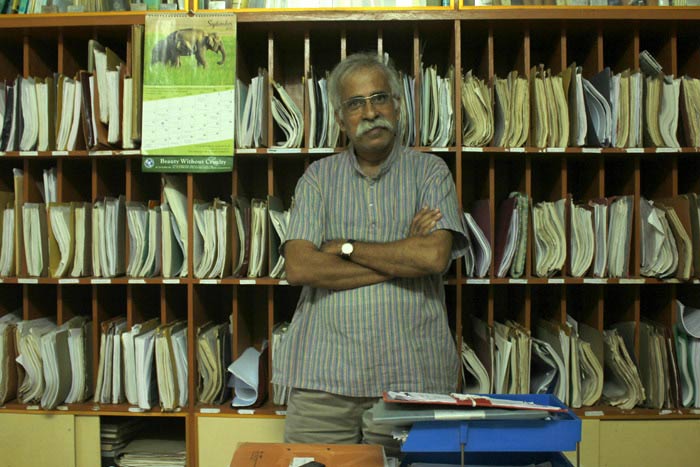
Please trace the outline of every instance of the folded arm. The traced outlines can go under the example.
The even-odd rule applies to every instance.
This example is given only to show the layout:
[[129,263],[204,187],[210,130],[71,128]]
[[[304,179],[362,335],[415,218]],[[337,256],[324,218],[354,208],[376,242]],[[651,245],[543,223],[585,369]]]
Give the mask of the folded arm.
[[[439,274],[445,271],[449,263],[452,244],[452,233],[447,230],[438,230],[424,236],[414,236],[392,242],[384,243],[354,242],[354,249],[349,262],[362,266],[392,277],[418,277],[430,274]],[[323,244],[322,251],[338,252],[344,240],[334,240]]]
[[284,247],[285,265],[288,282],[293,285],[308,285],[313,287],[340,290],[350,289],[378,283],[391,279],[391,276],[341,258],[336,254],[319,250],[313,243],[303,240],[289,240]]
[[438,209],[422,208],[414,217],[411,224],[408,238],[399,241],[383,243],[355,242],[355,249],[349,261],[340,257],[340,247],[346,240],[329,240],[318,250],[313,243],[303,240],[290,240],[285,245],[284,250],[287,279],[292,285],[302,285],[339,290],[355,288],[382,282],[395,277],[417,277],[444,271],[449,261],[452,242],[452,233],[445,230],[431,231],[443,216]]

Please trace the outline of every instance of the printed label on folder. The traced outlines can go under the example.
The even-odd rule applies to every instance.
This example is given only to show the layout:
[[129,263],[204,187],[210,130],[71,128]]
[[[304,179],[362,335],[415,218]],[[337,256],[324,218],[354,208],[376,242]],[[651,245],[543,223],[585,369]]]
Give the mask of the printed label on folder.
[[79,279],[75,278],[60,278],[58,281],[59,284],[77,284],[79,283]]
[[485,285],[490,283],[490,279],[478,278],[474,279],[466,279],[466,283],[468,284]]
[[91,284],[111,284],[111,279],[107,278],[95,278],[91,279]]

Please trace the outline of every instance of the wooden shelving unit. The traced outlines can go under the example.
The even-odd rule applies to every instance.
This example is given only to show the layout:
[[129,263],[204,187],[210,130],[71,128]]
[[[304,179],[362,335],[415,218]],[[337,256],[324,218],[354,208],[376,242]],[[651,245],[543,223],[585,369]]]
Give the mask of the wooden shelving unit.
[[[574,61],[583,66],[586,77],[609,65],[615,72],[639,67],[638,53],[645,48],[654,54],[668,74],[700,77],[700,50],[695,39],[700,21],[700,8],[617,7],[613,8],[529,7],[465,7],[457,9],[237,12],[238,29],[237,74],[248,81],[260,66],[268,69],[270,77],[283,85],[298,104],[303,105],[302,78],[312,65],[317,74],[331,69],[345,54],[374,49],[390,54],[398,69],[417,77],[421,64],[436,65],[441,76],[450,66],[488,79],[514,69],[525,75],[531,67],[542,62],[556,74]],[[675,321],[674,300],[700,305],[700,281],[659,280],[640,277],[639,197],[658,198],[700,190],[699,148],[602,149],[598,148],[464,148],[461,139],[462,115],[456,113],[456,144],[447,148],[416,148],[442,157],[453,172],[461,205],[467,210],[476,199],[489,199],[493,224],[497,207],[510,191],[525,191],[534,201],[554,201],[571,193],[576,201],[612,195],[634,195],[635,221],[630,277],[621,279],[572,278],[566,274],[547,279],[533,277],[532,233],[524,279],[496,279],[492,269],[488,279],[465,278],[461,261],[454,265],[445,280],[450,321],[459,346],[467,318],[473,314],[490,322],[514,319],[529,328],[539,316],[564,321],[567,313],[600,330],[617,321],[652,319],[671,326]],[[203,465],[198,459],[197,417],[252,418],[278,418],[283,407],[268,406],[246,415],[228,407],[201,407],[194,402],[197,374],[193,345],[196,327],[210,320],[233,321],[233,356],[271,336],[273,324],[291,319],[300,290],[274,278],[226,278],[219,281],[201,281],[193,278],[169,279],[94,278],[68,279],[31,278],[20,276],[0,278],[0,315],[19,308],[26,319],[52,315],[60,323],[76,315],[90,315],[95,323],[124,314],[130,325],[157,316],[163,323],[185,318],[189,324],[190,405],[175,413],[135,412],[125,405],[76,404],[49,412],[10,402],[0,413],[71,413],[76,415],[184,418],[189,465]],[[131,25],[144,23],[144,13],[0,16],[0,80],[18,76],[45,76],[56,71],[70,76],[87,66],[87,41],[93,37],[127,57]],[[36,184],[45,168],[57,167],[59,201],[93,201],[100,197],[124,194],[128,202],[161,198],[160,175],[141,172],[139,151],[90,152],[84,149],[70,152],[0,153],[0,190],[13,190],[12,168],[25,170],[25,201],[41,201]],[[232,194],[252,197],[279,196],[288,208],[297,180],[311,162],[336,150],[309,150],[306,145],[300,150],[240,150],[232,174],[186,174],[189,217],[195,199],[230,198]],[[700,419],[700,415],[688,409],[667,414],[642,408],[626,411],[600,406],[576,411],[582,418],[609,420]],[[269,146],[282,135],[268,115]],[[455,108],[461,109],[460,78],[457,72]],[[98,357],[99,327],[95,327],[93,354]]]

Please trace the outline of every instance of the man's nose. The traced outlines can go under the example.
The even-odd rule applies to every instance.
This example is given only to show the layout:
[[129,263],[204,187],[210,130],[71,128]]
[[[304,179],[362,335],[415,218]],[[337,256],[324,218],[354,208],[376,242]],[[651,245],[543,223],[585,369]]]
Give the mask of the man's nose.
[[378,114],[377,110],[372,102],[370,98],[366,98],[363,105],[362,109],[362,115],[364,119],[374,119]]

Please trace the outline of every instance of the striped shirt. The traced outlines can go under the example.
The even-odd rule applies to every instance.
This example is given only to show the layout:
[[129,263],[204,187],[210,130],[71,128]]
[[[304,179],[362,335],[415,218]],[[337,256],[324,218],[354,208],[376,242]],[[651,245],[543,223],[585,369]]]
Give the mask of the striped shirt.
[[[376,397],[386,390],[448,392],[456,389],[459,362],[454,341],[448,325],[442,277],[438,274],[414,278],[397,278],[377,284],[341,291],[304,286],[293,319],[276,355],[273,382],[284,386],[317,390],[353,397]],[[457,201],[452,175],[443,160],[433,155],[420,153],[397,144],[384,162],[377,176],[371,179],[363,174],[351,149],[312,163],[297,184],[287,238],[306,240],[319,247],[327,240],[351,238],[361,242],[391,242],[408,237],[412,218],[424,206],[441,209],[442,217],[435,228],[453,231],[452,260],[466,252],[466,235]]]

